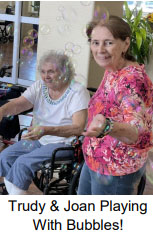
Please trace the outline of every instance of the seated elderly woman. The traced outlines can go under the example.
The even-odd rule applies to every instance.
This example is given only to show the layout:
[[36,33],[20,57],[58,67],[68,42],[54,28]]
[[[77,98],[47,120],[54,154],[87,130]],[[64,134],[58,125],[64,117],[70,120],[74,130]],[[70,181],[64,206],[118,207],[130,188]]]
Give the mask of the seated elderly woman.
[[[39,65],[39,69],[42,80],[38,80],[33,84],[19,97],[6,104],[0,108],[0,120],[5,116],[12,115],[16,115],[22,112],[33,108],[33,125],[28,128],[28,132],[23,136],[22,140],[7,148],[0,153],[0,176],[3,176],[6,187],[9,194],[28,194],[28,189],[34,176],[35,171],[39,170],[42,163],[50,160],[50,158],[54,149],[58,147],[63,147],[70,144],[74,136],[80,135],[85,126],[87,115],[87,110],[89,99],[89,94],[85,87],[79,83],[74,81],[74,71],[73,66],[67,55],[56,53],[55,51],[51,51],[40,59]],[[62,157],[71,153],[63,151]]]

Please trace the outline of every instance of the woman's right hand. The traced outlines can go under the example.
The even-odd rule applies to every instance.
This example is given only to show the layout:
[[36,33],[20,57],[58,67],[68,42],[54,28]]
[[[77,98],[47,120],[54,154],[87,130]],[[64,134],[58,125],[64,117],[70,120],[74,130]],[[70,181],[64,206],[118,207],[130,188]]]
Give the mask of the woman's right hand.
[[24,134],[22,137],[22,139],[27,140],[38,140],[43,136],[45,135],[45,127],[43,126],[34,126],[30,127],[26,130],[28,130],[28,133]]
[[86,132],[83,132],[82,135],[92,137],[96,137],[101,134],[106,124],[106,120],[104,116],[101,114],[97,114],[93,119]]

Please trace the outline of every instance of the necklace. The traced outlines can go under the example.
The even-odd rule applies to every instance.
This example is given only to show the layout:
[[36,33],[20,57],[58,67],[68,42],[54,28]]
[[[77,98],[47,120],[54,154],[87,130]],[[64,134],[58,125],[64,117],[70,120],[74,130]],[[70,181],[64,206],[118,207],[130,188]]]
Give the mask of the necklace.
[[42,89],[44,97],[46,99],[48,103],[52,105],[56,105],[63,101],[67,96],[71,90],[71,87],[69,86],[61,97],[56,100],[52,100],[49,95],[47,86],[45,85],[44,84]]

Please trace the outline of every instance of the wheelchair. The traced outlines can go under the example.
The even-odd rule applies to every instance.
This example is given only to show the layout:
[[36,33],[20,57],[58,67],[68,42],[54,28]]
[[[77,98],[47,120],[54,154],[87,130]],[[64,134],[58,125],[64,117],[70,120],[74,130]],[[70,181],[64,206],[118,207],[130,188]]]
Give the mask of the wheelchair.
[[[36,171],[33,180],[33,182],[40,191],[45,195],[76,195],[81,171],[84,161],[82,150],[82,139],[81,137],[77,137],[72,141],[71,146],[58,148],[54,150],[51,157],[50,162],[44,163],[41,164],[40,170]],[[68,157],[57,157],[58,152],[62,151],[63,152],[68,150],[69,150],[73,153]],[[23,128],[20,132],[18,136],[18,141],[20,141],[22,136],[23,132],[27,130],[27,128]],[[6,190],[4,185],[3,182],[0,186],[3,192],[2,196],[6,194]],[[3,140],[3,143],[10,145],[16,143],[13,141]]]
[[[10,118],[8,117],[4,117],[1,122],[0,125],[0,136],[2,136],[4,140],[10,140],[11,138],[15,138],[15,137],[20,131],[20,125],[18,116],[17,115],[15,116]],[[20,96],[22,92],[24,92],[26,88],[9,83],[4,82],[0,81],[0,106],[4,105],[5,104],[11,99],[16,98]],[[0,69],[0,78],[2,78],[5,76],[9,77],[11,76],[11,72],[12,66],[8,65],[3,65]]]
[[[12,29],[14,27],[14,23],[10,21],[0,21],[0,43],[3,43],[4,44],[8,42],[8,41],[12,42],[14,38],[13,35],[13,31],[10,32],[9,27],[10,25]],[[13,7],[8,5],[6,8],[5,14],[9,14],[13,15],[14,13],[14,9]]]
[[[46,164],[42,164],[41,170],[35,173],[35,176],[33,180],[34,184],[42,191],[44,195],[76,195],[81,171],[84,161],[83,155],[81,147],[82,144],[80,138],[75,138],[70,147],[66,147],[60,148],[55,149],[52,155],[50,163]],[[72,156],[68,157],[63,157],[61,158],[57,157],[58,152],[62,151],[66,151],[68,150],[72,150],[73,154]]]

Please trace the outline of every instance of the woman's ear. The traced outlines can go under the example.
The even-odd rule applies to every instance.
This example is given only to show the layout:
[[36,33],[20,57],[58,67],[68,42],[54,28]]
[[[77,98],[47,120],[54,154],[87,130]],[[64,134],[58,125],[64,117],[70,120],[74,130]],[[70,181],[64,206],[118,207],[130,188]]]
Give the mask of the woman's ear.
[[124,51],[125,53],[128,49],[130,45],[130,38],[128,36],[125,40],[125,47]]

